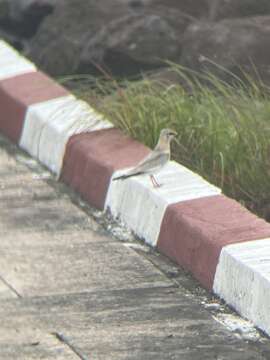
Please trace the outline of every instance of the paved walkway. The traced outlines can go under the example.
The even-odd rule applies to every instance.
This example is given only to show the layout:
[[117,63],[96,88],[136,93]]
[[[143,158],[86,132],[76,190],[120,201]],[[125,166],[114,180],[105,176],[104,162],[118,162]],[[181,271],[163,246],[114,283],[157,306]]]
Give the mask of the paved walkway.
[[[54,359],[125,360],[129,359],[154,360],[178,359],[185,360],[217,359],[221,360],[252,359],[270,359],[270,342],[266,339],[248,342],[228,330],[213,319],[213,314],[202,306],[195,293],[196,284],[182,272],[174,273],[171,265],[159,256],[137,251],[109,235],[94,219],[72,203],[68,193],[49,176],[47,180],[42,179],[47,174],[36,169],[31,170],[15,158],[24,156],[12,145],[0,137],[0,325],[0,359]],[[29,164],[35,168],[35,164],[29,160]]]

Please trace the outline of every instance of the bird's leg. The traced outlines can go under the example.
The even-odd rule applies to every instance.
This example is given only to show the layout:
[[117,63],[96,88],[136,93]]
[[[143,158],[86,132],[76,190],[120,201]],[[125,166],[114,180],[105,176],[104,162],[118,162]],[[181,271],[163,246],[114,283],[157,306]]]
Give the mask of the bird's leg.
[[153,175],[150,175],[150,177],[153,187],[157,187],[156,186],[155,180]]
[[156,184],[156,187],[160,187],[163,185],[159,183],[153,175],[153,177]]
[[157,187],[161,187],[161,184],[159,184],[153,175],[150,175],[150,178],[154,187],[157,188]]

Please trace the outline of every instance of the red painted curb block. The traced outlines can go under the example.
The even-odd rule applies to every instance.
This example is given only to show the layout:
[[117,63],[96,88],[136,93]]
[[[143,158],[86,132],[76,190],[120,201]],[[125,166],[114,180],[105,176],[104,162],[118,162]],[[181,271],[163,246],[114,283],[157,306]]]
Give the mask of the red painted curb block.
[[149,149],[143,145],[125,135],[119,130],[114,128],[112,129],[95,131],[90,133],[76,135],[71,137],[67,145],[63,165],[61,179],[77,191],[92,205],[100,209],[104,209],[105,200],[111,177],[114,172],[119,169],[132,166],[142,159],[145,155],[149,153]]
[[252,214],[238,203],[222,195],[207,197],[179,203],[171,205],[166,210],[161,227],[158,243],[158,249],[167,256],[192,273],[197,280],[208,290],[212,290],[216,269],[221,251],[223,247],[232,244],[270,237],[270,225],[263,220]]
[[17,143],[19,141],[21,134],[27,109],[30,105],[52,99],[69,94],[67,90],[62,87],[50,78],[41,72],[35,71],[0,81],[0,107],[1,111],[0,120],[0,130],[12,140]]

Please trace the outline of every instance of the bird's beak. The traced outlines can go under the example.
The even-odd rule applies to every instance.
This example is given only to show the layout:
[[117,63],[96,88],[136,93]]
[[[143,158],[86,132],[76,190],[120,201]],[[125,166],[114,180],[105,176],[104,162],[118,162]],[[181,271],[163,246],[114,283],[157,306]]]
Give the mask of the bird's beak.
[[172,130],[173,131],[170,131],[169,135],[173,137],[176,137],[178,135],[177,132],[176,132]]

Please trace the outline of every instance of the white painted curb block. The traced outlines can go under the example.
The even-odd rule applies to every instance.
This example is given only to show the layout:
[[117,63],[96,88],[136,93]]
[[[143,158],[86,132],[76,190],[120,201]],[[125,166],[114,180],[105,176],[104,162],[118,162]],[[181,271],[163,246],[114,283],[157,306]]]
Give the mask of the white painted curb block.
[[36,71],[36,66],[23,57],[15,50],[4,41],[0,39],[0,80],[12,77],[26,73]]
[[226,301],[230,305],[234,308],[243,316],[250,320],[261,329],[270,334],[270,239],[264,239],[226,246],[222,250],[215,276],[213,289],[215,293]]
[[20,146],[34,157],[49,168],[54,174],[60,175],[67,142],[72,135],[78,134],[84,132],[88,132],[114,127],[111,123],[105,120],[102,115],[98,113],[85,102],[76,99],[73,95],[67,96],[55,99],[32,105],[28,108],[25,119],[22,135],[20,141]]
[[[156,246],[160,230],[162,220],[167,206],[179,202],[209,196],[221,194],[221,190],[210,184],[201,177],[176,162],[171,161],[168,165],[161,170],[156,177],[159,182],[164,185],[159,188],[154,188],[148,175],[130,178],[123,181],[119,180],[115,181],[111,180],[105,203],[105,210],[109,209],[113,216],[121,221],[139,236],[152,246]],[[112,178],[124,172],[118,171],[114,173]]]

